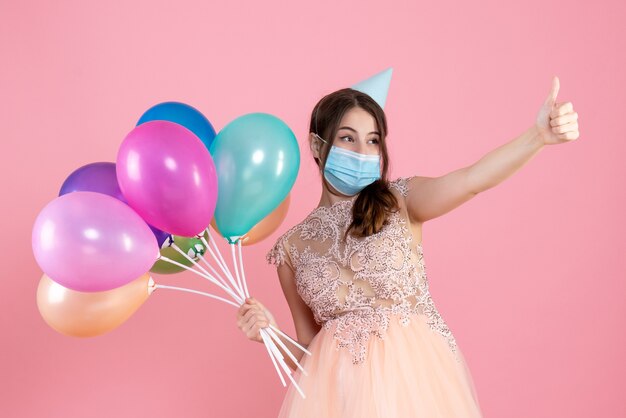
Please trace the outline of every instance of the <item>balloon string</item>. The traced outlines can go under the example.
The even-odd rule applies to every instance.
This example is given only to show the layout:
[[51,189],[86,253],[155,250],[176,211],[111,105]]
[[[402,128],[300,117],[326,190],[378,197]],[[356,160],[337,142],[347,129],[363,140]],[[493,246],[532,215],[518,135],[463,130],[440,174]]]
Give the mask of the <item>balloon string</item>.
[[[222,265],[217,257],[213,251],[210,244],[202,237],[201,238],[203,243],[208,250],[213,259],[218,265],[234,289],[240,294],[241,294],[240,290],[238,289],[236,285],[231,279],[231,274],[226,265],[226,267]],[[208,262],[202,257],[204,263],[208,265]]]
[[[241,279],[240,278],[238,265],[235,252],[234,244],[230,244],[231,250],[231,254],[234,268],[239,288],[242,289]],[[243,295],[243,290],[242,293]]]
[[237,308],[241,307],[239,306],[233,302],[218,296],[203,292],[192,289],[183,288],[179,287],[164,285],[157,284],[154,288],[158,288],[176,290],[192,293],[199,294],[208,297],[217,299],[227,303]]
[[273,352],[274,351],[270,349],[271,342],[271,338],[269,342],[268,338],[265,333],[261,330],[260,334],[264,342],[264,345],[272,361],[274,366],[283,386],[286,387],[286,383],[281,373],[275,358],[275,356]]
[[[199,237],[203,243],[205,247],[209,252],[222,271],[228,277],[228,273],[217,257],[213,251],[212,246],[206,240],[203,235],[199,235]],[[211,238],[209,235],[209,240],[211,240]],[[208,228],[205,230],[208,231]]]
[[206,230],[210,243],[215,249],[218,256],[219,254],[219,259],[211,249],[209,244],[204,237],[204,235],[201,235],[200,238],[204,244],[209,250],[214,259],[218,265],[224,273],[229,281],[232,285],[237,291],[242,299],[245,297],[242,291],[237,285],[234,278],[222,256],[220,251],[211,235],[209,228],[207,226]]
[[270,347],[274,352],[275,356],[279,359],[279,362],[284,371],[287,376],[291,381],[298,391],[303,398],[305,398],[304,394],[294,379],[292,375],[292,370],[289,368],[284,360],[284,357],[276,345],[268,335],[266,338],[269,338],[270,343]]
[[[189,261],[194,264],[197,268],[211,278],[210,281],[214,283],[232,296],[235,296],[233,291],[229,286],[225,286],[216,279],[205,269],[201,266],[187,254],[178,247],[176,243],[172,243],[171,247],[173,248],[182,255]],[[235,298],[236,301],[240,299]]]
[[[228,265],[223,257],[215,240],[212,236],[209,228],[207,226],[206,231],[210,242],[214,249],[218,257],[219,255],[219,261],[216,257],[216,261],[220,262],[222,267],[228,275],[228,276],[232,281],[233,285],[237,288],[240,294],[243,295],[242,289],[238,286],[232,273],[228,267]],[[200,238],[204,239],[204,235]]]
[[202,254],[198,254],[198,259],[202,261],[211,271],[214,277],[224,286],[231,288],[230,284],[226,283],[222,275],[221,275],[210,265]]
[[238,241],[238,251],[240,267],[242,278],[243,283],[244,291],[247,297],[250,297],[249,292],[247,286],[247,282],[246,280],[244,267],[242,253],[242,243],[241,239],[239,240]]
[[[177,262],[169,258],[162,255],[158,258],[178,266],[194,273],[211,281],[211,278],[198,271],[183,264]],[[241,298],[237,295],[231,292],[232,291],[226,291],[229,292],[234,299],[241,304],[243,304],[243,298]]]
[[[204,254],[199,254],[199,258],[211,271],[216,279],[217,279],[225,286],[230,287],[230,285],[226,283],[226,282],[220,273],[217,272],[209,262],[205,259],[204,255],[206,252],[205,250]],[[206,245],[205,248],[206,250]]]
[[[215,252],[219,258],[219,261],[230,277],[234,280],[234,277],[231,272],[219,249],[215,240],[211,234],[209,227],[207,227],[206,230],[209,240],[215,251]],[[204,239],[204,236],[200,237]]]
[[286,334],[276,327],[274,325],[270,324],[270,328],[278,333],[284,337],[292,343],[301,350],[308,354],[308,355],[312,355],[310,351],[303,347],[296,341],[288,335]]
[[[206,239],[201,235],[201,240],[215,261],[239,294],[235,295],[233,289],[229,288],[222,278],[204,258],[202,253],[199,257],[219,279],[219,281],[184,252],[174,243],[172,247],[201,270],[201,272],[163,256],[159,258],[197,274],[218,285],[243,305],[243,295],[249,296],[243,263],[241,244],[241,239],[237,239],[237,254],[235,250],[235,244],[231,244],[231,254],[237,278],[236,282],[215,242],[212,238],[208,227],[206,227],[207,234],[219,258],[215,255]],[[304,399],[305,395],[292,376],[292,371],[287,365],[283,356],[276,344],[280,345],[298,368],[307,376],[307,373],[294,356],[276,334],[275,330],[295,345],[310,355],[310,352],[277,328],[271,325],[259,331],[269,355],[283,385],[286,386],[286,382],[280,372],[281,368]],[[183,291],[198,294],[225,302],[237,308],[240,306],[224,298],[204,292],[180,287],[161,285],[156,285],[155,288],[160,288]],[[241,269],[241,276],[238,274]]]
[[[280,371],[280,367],[295,386],[301,396],[305,399],[305,395],[292,376],[291,370],[285,362],[284,357],[279,350],[274,340],[281,346],[290,357],[297,367],[301,369],[306,376],[307,374],[295,357],[275,334],[274,329],[297,346],[309,354],[311,353],[270,323],[270,326],[260,330],[260,334],[264,342],[266,348],[276,370],[283,385],[286,386],[286,383]],[[157,284],[153,287],[156,288],[175,290],[197,294],[219,300],[229,304],[237,308],[241,308],[231,301],[212,294],[191,289],[173,286]],[[197,273],[197,270],[189,269]],[[278,368],[277,360],[280,365]]]
[[301,366],[296,358],[275,333],[271,328],[268,327],[264,329],[268,334],[268,335],[274,339],[279,346],[283,348],[283,349],[286,353],[301,371],[302,371],[305,376],[309,376],[305,369]]

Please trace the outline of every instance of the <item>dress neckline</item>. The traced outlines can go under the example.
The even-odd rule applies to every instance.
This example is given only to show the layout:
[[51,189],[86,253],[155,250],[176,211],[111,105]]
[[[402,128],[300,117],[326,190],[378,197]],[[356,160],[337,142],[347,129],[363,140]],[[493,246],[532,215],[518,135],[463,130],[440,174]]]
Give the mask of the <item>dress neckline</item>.
[[333,203],[329,206],[318,206],[314,208],[311,212],[311,214],[318,212],[318,211],[329,210],[333,209],[339,206],[351,206],[351,204],[353,204],[356,199],[357,194],[353,198],[340,200]]
[[[316,207],[311,211],[307,217],[308,218],[320,211],[324,211],[324,210],[328,211],[340,206],[350,207],[352,203],[356,200],[356,194],[353,198],[349,199],[340,200],[333,203],[329,206],[320,206]],[[420,252],[423,251],[423,246],[421,241],[415,245],[420,249]]]

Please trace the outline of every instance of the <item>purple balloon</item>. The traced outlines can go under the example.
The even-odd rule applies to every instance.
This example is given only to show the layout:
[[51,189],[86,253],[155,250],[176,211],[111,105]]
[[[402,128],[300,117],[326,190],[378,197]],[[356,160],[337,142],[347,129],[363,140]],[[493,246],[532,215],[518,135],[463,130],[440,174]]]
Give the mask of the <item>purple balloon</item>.
[[[72,172],[64,182],[59,192],[59,196],[76,191],[89,191],[102,193],[113,197],[127,204],[128,204],[119,186],[116,175],[116,164],[112,162],[94,162],[81,167]],[[160,247],[170,234],[160,230],[150,225],[148,225],[154,234]]]
[[157,241],[157,243],[160,249],[166,239],[172,235],[167,232],[163,231],[162,231],[148,224],[149,227],[153,233]]
[[96,192],[78,191],[58,197],[46,205],[36,219],[32,234],[32,245],[35,258],[42,270],[54,281],[70,289],[88,292],[109,290],[126,284],[149,271],[160,255],[156,239],[149,227],[131,207],[110,196]]
[[70,174],[64,182],[59,192],[59,196],[76,191],[89,191],[102,193],[113,197],[125,203],[127,203],[118,184],[116,173],[115,163],[111,162],[97,162],[88,164],[77,169]]
[[217,177],[215,167],[209,151],[195,134],[183,126],[170,121],[156,120],[137,125],[126,137],[118,150],[116,170],[119,185],[130,206],[148,223],[171,234],[190,237],[200,234],[207,228],[213,216],[217,198]]

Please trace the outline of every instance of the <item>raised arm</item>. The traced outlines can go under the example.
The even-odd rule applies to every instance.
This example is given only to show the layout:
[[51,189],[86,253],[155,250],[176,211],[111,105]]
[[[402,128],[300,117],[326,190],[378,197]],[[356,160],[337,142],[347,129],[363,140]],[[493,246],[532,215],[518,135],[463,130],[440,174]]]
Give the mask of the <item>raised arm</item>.
[[409,216],[411,221],[422,223],[442,215],[448,212],[474,197],[476,194],[471,188],[468,183],[468,166],[439,177],[431,177],[413,176],[408,181],[408,192],[406,198],[406,203]]
[[445,214],[480,193],[497,185],[521,168],[546,145],[558,144],[578,139],[578,116],[570,102],[556,104],[555,102],[559,87],[558,77],[554,77],[551,91],[537,115],[536,123],[516,138],[490,152],[470,166],[459,169],[439,177],[425,177],[413,176],[408,182],[407,207],[411,220],[415,222],[423,222]]

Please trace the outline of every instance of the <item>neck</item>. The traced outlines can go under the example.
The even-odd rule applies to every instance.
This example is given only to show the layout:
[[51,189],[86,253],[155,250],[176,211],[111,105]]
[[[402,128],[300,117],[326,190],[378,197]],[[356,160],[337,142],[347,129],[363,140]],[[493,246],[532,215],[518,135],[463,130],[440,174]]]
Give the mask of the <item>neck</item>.
[[331,193],[325,182],[323,182],[322,191],[318,205],[318,206],[324,206],[328,207],[338,202],[343,201],[352,201],[357,199],[358,194],[351,196],[342,195],[338,191],[334,190]]

